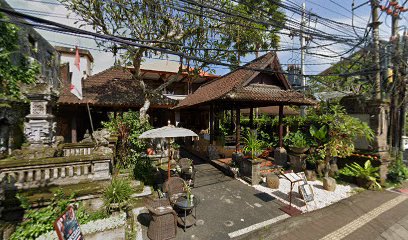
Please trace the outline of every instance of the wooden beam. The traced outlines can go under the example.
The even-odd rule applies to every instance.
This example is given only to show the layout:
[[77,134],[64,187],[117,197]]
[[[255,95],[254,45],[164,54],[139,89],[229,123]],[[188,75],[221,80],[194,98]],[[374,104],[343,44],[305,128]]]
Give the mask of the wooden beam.
[[278,118],[279,126],[279,147],[282,148],[283,148],[283,125],[282,121],[283,115],[283,105],[279,105],[279,120]]
[[236,132],[236,152],[239,152],[240,148],[240,110],[238,107],[236,110],[236,130],[235,128]]
[[234,112],[232,108],[230,111],[231,114],[230,119],[230,132],[232,133],[234,130]]
[[77,143],[77,127],[76,116],[74,115],[71,119],[71,142],[73,143]]
[[214,107],[212,103],[210,106],[210,144],[213,144],[214,140]]
[[250,129],[254,129],[254,123],[253,125],[254,121],[254,116],[253,109],[251,106],[249,114],[249,123]]

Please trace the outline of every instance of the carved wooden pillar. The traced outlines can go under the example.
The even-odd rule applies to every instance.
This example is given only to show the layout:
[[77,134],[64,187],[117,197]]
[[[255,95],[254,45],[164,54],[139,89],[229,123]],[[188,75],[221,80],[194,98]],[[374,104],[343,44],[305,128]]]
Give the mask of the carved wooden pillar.
[[214,107],[212,103],[210,106],[210,144],[213,144],[214,140]]
[[279,121],[278,119],[279,125],[279,147],[282,148],[283,146],[283,125],[282,121],[283,115],[283,105],[279,105]]

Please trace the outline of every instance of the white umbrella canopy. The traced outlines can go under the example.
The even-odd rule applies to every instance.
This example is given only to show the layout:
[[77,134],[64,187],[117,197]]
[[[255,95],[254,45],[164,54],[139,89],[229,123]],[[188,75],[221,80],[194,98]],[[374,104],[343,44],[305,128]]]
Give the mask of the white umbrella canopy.
[[184,137],[188,137],[190,136],[195,137],[199,136],[197,134],[190,130],[185,128],[171,126],[167,126],[150,130],[149,130],[141,134],[138,138],[142,139],[143,138],[169,138]]
[[[165,138],[167,139],[169,146],[170,144],[170,140],[171,138],[182,137],[197,137],[198,135],[192,131],[188,129],[179,127],[169,126],[167,126],[150,130],[149,130],[141,134],[138,138],[141,139]],[[170,146],[168,149],[168,154],[169,158],[168,163],[168,180],[170,177],[170,162],[171,158],[170,153]]]

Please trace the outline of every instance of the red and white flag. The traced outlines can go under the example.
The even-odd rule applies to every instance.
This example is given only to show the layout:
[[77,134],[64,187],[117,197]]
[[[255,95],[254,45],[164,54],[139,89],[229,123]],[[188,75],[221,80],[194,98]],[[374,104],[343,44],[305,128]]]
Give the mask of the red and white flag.
[[73,67],[72,72],[72,76],[70,88],[71,93],[72,93],[76,96],[77,96],[81,101],[83,97],[82,94],[82,75],[80,69],[80,56],[78,47],[76,47],[76,51],[74,63],[75,67]]

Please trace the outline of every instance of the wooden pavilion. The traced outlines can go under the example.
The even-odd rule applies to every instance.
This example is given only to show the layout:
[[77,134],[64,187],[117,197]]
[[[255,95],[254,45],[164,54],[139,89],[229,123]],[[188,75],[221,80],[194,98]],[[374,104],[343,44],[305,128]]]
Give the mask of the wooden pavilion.
[[250,126],[253,126],[253,108],[258,107],[279,106],[279,147],[283,148],[283,126],[282,122],[284,105],[314,105],[315,101],[308,98],[302,94],[293,90],[290,84],[284,75],[277,56],[275,52],[270,52],[258,58],[218,79],[216,79],[203,85],[192,94],[188,96],[178,104],[175,108],[179,109],[198,108],[209,108],[210,116],[209,126],[210,132],[210,144],[213,144],[214,138],[214,112],[222,110],[236,110],[236,151],[239,151],[240,133],[240,109],[250,108]]

